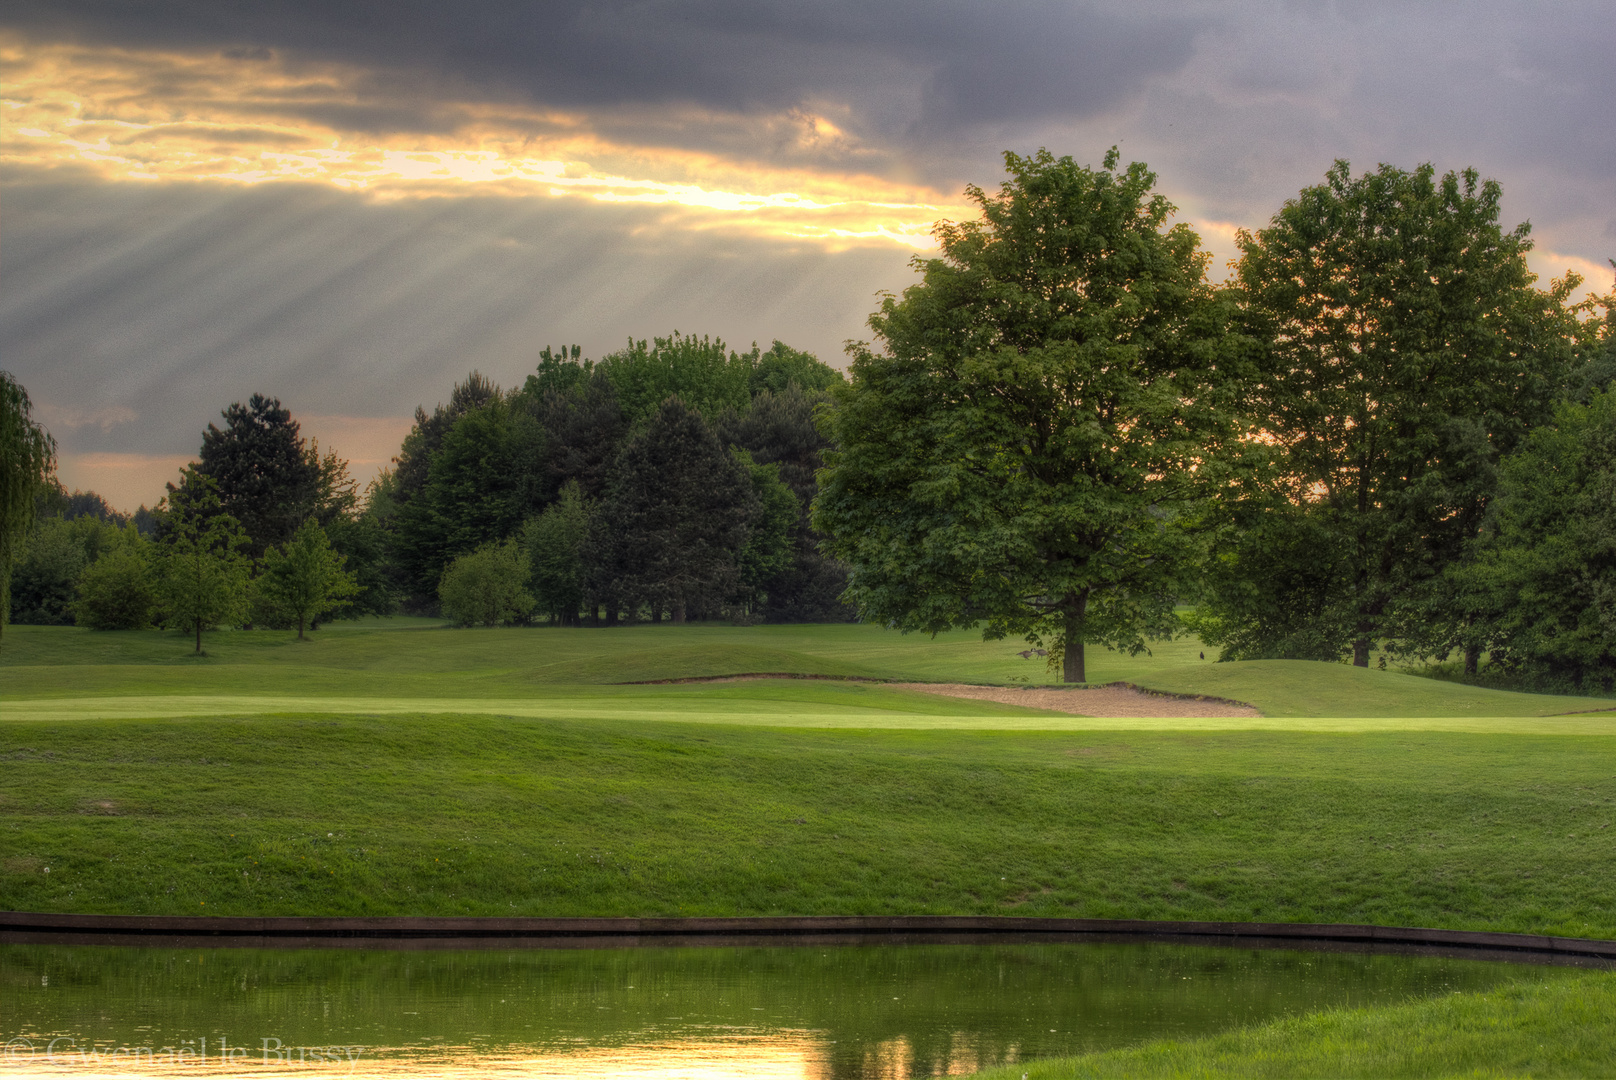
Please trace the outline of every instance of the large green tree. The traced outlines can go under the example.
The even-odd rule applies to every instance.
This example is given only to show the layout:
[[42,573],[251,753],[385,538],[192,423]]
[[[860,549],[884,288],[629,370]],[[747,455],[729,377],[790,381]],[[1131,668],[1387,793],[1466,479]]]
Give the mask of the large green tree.
[[32,405],[27,392],[10,373],[0,370],[0,632],[8,619],[10,608],[10,578],[21,548],[34,523],[36,499],[53,479],[56,444],[47,431],[32,418]]
[[[1428,642],[1443,619],[1443,574],[1476,534],[1496,484],[1497,461],[1549,414],[1555,391],[1564,381],[1578,327],[1565,302],[1574,279],[1540,292],[1526,264],[1528,226],[1506,231],[1499,224],[1500,187],[1470,171],[1438,177],[1428,164],[1410,172],[1384,165],[1357,178],[1340,160],[1322,182],[1287,202],[1264,230],[1239,235],[1238,289],[1252,334],[1267,343],[1251,386],[1258,438],[1272,453],[1264,481],[1236,500],[1212,580],[1208,636],[1233,658],[1268,656],[1334,659],[1348,652],[1363,667],[1378,640]],[[1436,634],[1459,634],[1457,624]]]
[[1031,157],[1004,155],[1010,177],[995,195],[969,187],[982,219],[936,227],[942,257],[915,261],[924,280],[885,302],[869,322],[884,348],[854,350],[850,386],[836,391],[830,426],[839,448],[830,454],[814,516],[831,552],[850,566],[849,592],[865,619],[920,632],[982,625],[990,638],[1015,632],[1046,646],[1065,681],[1084,682],[1086,642],[1133,651],[1174,631],[1173,604],[1195,587],[1199,551],[1191,521],[1214,461],[1232,430],[1223,406],[1237,339],[1225,335],[1220,302],[1203,280],[1208,258],[1188,226],[1168,224],[1174,208],[1154,190],[1155,176],[1138,162],[1119,171],[1115,148],[1098,171],[1042,151]]
[[189,467],[180,486],[170,495],[161,509],[163,528],[157,551],[158,580],[157,591],[166,626],[194,632],[196,653],[202,653],[202,632],[218,625],[238,622],[247,612],[251,588],[250,563],[244,552],[251,543],[235,517],[223,511],[213,479]]

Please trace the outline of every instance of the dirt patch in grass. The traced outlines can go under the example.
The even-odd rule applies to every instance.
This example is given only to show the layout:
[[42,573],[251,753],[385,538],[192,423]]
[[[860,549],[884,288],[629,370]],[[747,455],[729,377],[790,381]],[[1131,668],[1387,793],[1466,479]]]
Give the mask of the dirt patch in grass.
[[888,683],[894,688],[1036,708],[1098,718],[1256,717],[1262,715],[1256,708],[1243,703],[1218,698],[1169,695],[1143,691],[1129,684],[1117,684],[1093,688],[1001,687],[959,684]]

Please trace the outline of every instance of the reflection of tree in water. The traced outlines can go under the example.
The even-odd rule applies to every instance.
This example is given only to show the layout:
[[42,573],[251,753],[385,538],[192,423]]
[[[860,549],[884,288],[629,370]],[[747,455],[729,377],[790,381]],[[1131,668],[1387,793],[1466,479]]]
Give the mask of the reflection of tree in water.
[[198,949],[0,945],[0,985],[6,986],[8,1021],[17,1033],[66,1031],[98,1044],[152,1045],[206,1033],[244,1039],[273,1035],[290,1045],[360,1044],[423,1062],[456,1057],[514,1059],[598,1055],[616,1048],[666,1065],[681,1047],[785,1043],[823,1065],[823,1080],[957,1075],[990,1065],[1123,1045],[1154,1037],[1190,1037],[1326,1006],[1361,1006],[1450,990],[1479,989],[1512,979],[1553,977],[1556,970],[1447,959],[1161,945],[936,944],[717,948],[491,949],[474,951]]

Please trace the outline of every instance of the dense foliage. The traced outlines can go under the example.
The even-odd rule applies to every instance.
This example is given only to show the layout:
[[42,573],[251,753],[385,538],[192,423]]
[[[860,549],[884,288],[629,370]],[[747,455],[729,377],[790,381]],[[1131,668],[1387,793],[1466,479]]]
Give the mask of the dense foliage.
[[1253,424],[1273,449],[1272,466],[1247,499],[1231,504],[1228,546],[1211,577],[1211,608],[1219,622],[1209,636],[1233,656],[1333,659],[1350,648],[1354,663],[1365,667],[1376,640],[1428,640],[1443,629],[1444,574],[1476,535],[1496,486],[1498,463],[1533,426],[1546,420],[1571,357],[1577,323],[1565,304],[1570,282],[1541,293],[1526,265],[1527,227],[1505,232],[1499,224],[1500,187],[1471,171],[1437,178],[1429,165],[1408,173],[1386,165],[1357,179],[1338,161],[1324,184],[1306,189],[1255,234],[1241,233],[1236,293],[1254,336],[1265,343],[1250,389]]
[[814,520],[833,538],[829,549],[851,565],[850,590],[865,618],[929,632],[984,623],[992,636],[1016,633],[1046,647],[1067,681],[1084,681],[1085,642],[1140,651],[1146,638],[1171,635],[1177,599],[1193,591],[1200,563],[1194,519],[1207,492],[1207,450],[1225,444],[1234,428],[1226,400],[1240,338],[1226,332],[1222,304],[1204,280],[1207,257],[1186,225],[1167,225],[1173,207],[1152,190],[1156,177],[1139,163],[1119,172],[1114,150],[1100,171],[1079,166],[1071,158],[1005,156],[1011,177],[996,196],[971,187],[983,220],[937,228],[942,257],[916,262],[925,280],[886,302],[870,322],[885,350],[856,350],[852,385],[838,393],[833,429],[837,441]]
[[1009,177],[996,192],[969,187],[981,218],[936,226],[940,255],[914,261],[922,279],[870,317],[877,344],[852,343],[851,378],[781,341],[739,352],[717,337],[681,333],[636,340],[595,361],[575,345],[543,349],[520,388],[505,390],[475,370],[431,410],[420,408],[393,464],[360,493],[340,457],[305,439],[288,409],[264,394],[230,405],[203,434],[199,460],[159,507],[122,517],[91,492],[66,493],[52,478],[54,446],[15,379],[1,377],[0,620],[121,628],[221,625],[307,629],[326,617],[438,612],[465,626],[532,622],[600,626],[647,619],[809,622],[862,618],[909,631],[978,626],[991,638],[1022,634],[1070,681],[1083,680],[1087,642],[1132,652],[1191,628],[1226,659],[1457,660],[1465,676],[1549,687],[1616,689],[1615,294],[1574,303],[1575,274],[1541,288],[1527,266],[1529,228],[1502,225],[1500,187],[1475,173],[1381,167],[1357,176],[1341,161],[1240,242],[1231,280],[1209,284],[1207,255],[1139,162],[1122,169],[1114,149],[1098,170],[1047,153],[1005,156]]
[[0,371],[0,630],[5,625],[11,609],[10,588],[13,568],[35,518],[36,499],[53,474],[56,445],[48,432],[32,418],[32,403],[26,391],[9,372]]

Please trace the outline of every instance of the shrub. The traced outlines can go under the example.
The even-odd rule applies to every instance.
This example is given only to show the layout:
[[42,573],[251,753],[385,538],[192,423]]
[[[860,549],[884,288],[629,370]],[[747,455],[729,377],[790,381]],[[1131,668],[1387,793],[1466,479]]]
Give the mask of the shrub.
[[78,584],[78,600],[73,606],[76,624],[96,630],[137,630],[150,628],[156,599],[155,584],[148,559],[133,543],[112,549],[84,570]]
[[528,569],[515,540],[492,542],[454,560],[443,573],[438,592],[444,614],[458,625],[467,626],[525,622],[534,609],[535,600],[527,590]]

